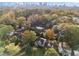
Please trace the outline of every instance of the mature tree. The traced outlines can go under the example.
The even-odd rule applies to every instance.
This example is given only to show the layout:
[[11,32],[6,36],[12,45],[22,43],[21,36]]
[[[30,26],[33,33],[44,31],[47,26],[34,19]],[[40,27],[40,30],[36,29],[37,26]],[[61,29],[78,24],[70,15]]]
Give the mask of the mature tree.
[[0,27],[0,39],[7,39],[9,36],[9,34],[12,30],[13,32],[13,27],[9,25],[5,25],[1,24]]
[[55,15],[46,14],[42,14],[43,18],[48,21],[49,21],[53,20],[53,16]]
[[16,25],[15,14],[9,13],[2,15],[0,19],[0,24],[12,25],[14,28]]
[[17,45],[16,47],[15,44],[16,43],[10,43],[10,44],[5,46],[6,51],[5,52],[9,55],[16,55],[19,51],[20,53],[21,48]]
[[24,42],[27,43],[33,41],[35,41],[37,37],[35,32],[33,31],[26,30],[26,32],[25,30],[23,34],[22,34]]
[[24,17],[18,17],[20,18],[16,18],[18,19],[16,20],[18,25],[22,25],[25,24],[26,20],[26,18]]
[[43,18],[44,17],[38,14],[34,14],[36,15],[32,15],[28,17],[27,22],[28,25],[31,26],[36,27],[34,26],[39,26],[44,27],[46,23],[46,20]]
[[54,48],[48,48],[44,55],[47,56],[59,56],[59,55]]
[[64,24],[63,29],[62,27],[64,38],[63,36],[63,41],[64,41],[70,46],[72,53],[73,56],[74,54],[74,50],[78,50],[79,48],[78,49],[79,43],[79,35],[78,37],[79,33],[79,25],[68,24]]

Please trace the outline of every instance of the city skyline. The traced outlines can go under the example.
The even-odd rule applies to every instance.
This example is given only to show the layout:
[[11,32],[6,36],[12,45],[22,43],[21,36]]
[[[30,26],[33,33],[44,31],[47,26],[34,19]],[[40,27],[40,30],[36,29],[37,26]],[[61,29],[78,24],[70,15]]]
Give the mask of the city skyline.
[[75,7],[73,6],[79,7],[79,3],[77,1],[76,3],[72,2],[0,2],[0,7],[4,7],[9,6],[7,7],[16,6],[23,6],[21,7],[26,6],[41,6],[54,7],[54,6],[57,7],[64,7],[62,6],[71,7]]

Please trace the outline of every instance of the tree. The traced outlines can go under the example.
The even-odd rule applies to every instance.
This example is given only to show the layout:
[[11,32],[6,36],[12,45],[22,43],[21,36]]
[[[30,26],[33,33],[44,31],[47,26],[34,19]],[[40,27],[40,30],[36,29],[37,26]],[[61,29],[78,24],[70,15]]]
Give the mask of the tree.
[[46,30],[46,38],[49,40],[53,39],[54,35],[54,33],[53,29],[50,29],[50,28]]
[[16,17],[14,12],[13,11],[9,11],[9,12],[2,15],[4,18],[5,16],[10,18],[11,19],[15,19],[15,17]]
[[27,23],[30,28],[31,26],[34,27],[38,26],[42,27],[46,27],[45,26],[47,22],[47,21],[43,16],[38,14],[36,14],[29,16],[27,19]]
[[11,25],[14,27],[16,26],[16,23],[15,16],[12,16],[15,14],[11,14],[11,16],[9,12],[8,14],[5,14],[1,16],[0,20],[0,24]]
[[59,55],[54,48],[48,48],[44,55],[47,56],[59,56]]
[[22,8],[21,10],[21,8],[17,8],[16,10],[15,8],[15,12],[14,10],[16,17],[26,17],[32,14],[31,10]]
[[5,25],[1,24],[0,27],[0,39],[8,39],[9,38],[9,34],[12,30],[13,32],[13,27],[9,25]]
[[53,20],[53,15],[48,14],[44,14],[42,15],[45,20],[49,21]]
[[63,16],[58,18],[58,23],[72,23],[73,21],[71,16]]
[[0,47],[0,56],[3,55],[4,55],[5,48],[4,47]]
[[74,55],[74,50],[78,50],[79,48],[78,49],[79,43],[79,35],[78,37],[79,33],[79,25],[67,24],[66,23],[63,27],[63,31],[64,35],[63,33],[64,36],[63,41],[64,41],[70,46],[72,53],[71,55]]
[[35,32],[33,31],[25,30],[27,31],[24,31],[23,35],[22,35],[25,43],[28,43],[32,41],[35,41],[37,37]]
[[26,18],[24,17],[19,17],[19,19],[18,17],[16,21],[18,25],[22,25],[25,24],[26,20]]
[[19,45],[15,46],[15,43],[10,43],[10,44],[5,46],[6,52],[8,55],[15,55],[22,49],[18,46]]

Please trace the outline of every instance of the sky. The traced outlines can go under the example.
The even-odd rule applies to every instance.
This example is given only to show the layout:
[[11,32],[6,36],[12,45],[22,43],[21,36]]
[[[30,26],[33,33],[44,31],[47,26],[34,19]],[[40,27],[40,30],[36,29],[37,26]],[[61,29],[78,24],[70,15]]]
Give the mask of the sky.
[[79,2],[79,0],[0,0],[0,2]]

